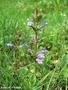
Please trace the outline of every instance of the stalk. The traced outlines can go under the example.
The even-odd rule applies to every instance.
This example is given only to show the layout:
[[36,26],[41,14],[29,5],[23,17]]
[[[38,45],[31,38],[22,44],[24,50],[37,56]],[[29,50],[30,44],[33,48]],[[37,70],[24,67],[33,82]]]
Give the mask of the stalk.
[[37,53],[38,45],[38,35],[37,31],[35,31],[35,35],[36,43],[36,51]]

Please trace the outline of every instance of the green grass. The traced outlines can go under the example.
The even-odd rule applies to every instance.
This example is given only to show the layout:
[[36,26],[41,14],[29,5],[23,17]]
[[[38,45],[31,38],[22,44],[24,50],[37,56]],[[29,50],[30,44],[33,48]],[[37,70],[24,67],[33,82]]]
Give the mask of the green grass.
[[[0,0],[0,90],[4,89],[6,86],[7,90],[15,90],[14,88],[20,87],[19,90],[67,90],[68,88],[68,19],[68,0]],[[44,29],[37,34],[39,34],[40,42],[38,50],[39,50],[45,47],[45,48],[49,48],[49,52],[45,55],[44,63],[41,65],[39,65],[36,61],[36,57],[32,57],[27,51],[30,47],[31,48],[32,43],[31,45],[32,35],[33,37],[35,33],[34,32],[28,25],[27,27],[27,19],[32,19],[33,17],[33,12],[35,8],[42,9],[42,18],[40,22],[42,22],[45,18],[48,24],[43,28]],[[15,46],[13,47],[8,47],[6,44],[9,42],[13,42]],[[19,47],[19,43],[20,45],[21,43],[26,44],[22,47]],[[34,53],[35,51],[35,46],[32,46],[32,49]],[[20,36],[20,37],[18,36],[19,34]]]

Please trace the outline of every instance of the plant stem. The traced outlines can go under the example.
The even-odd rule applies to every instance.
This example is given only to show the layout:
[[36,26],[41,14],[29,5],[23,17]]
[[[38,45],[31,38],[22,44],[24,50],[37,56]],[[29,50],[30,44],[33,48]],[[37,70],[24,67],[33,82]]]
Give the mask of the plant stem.
[[38,45],[38,35],[37,31],[35,31],[35,35],[36,43],[36,51],[37,53]]

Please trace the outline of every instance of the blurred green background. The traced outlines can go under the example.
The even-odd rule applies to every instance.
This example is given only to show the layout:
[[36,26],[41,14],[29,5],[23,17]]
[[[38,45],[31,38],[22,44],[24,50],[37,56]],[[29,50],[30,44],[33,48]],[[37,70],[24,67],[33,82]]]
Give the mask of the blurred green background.
[[[8,87],[7,88],[7,90],[17,90],[13,88],[15,87],[21,87],[20,90],[60,90],[67,90],[68,88],[68,0],[0,0],[0,87]],[[21,37],[18,43],[29,43],[31,42],[31,38],[34,34],[33,30],[27,26],[27,19],[32,19],[33,17],[33,12],[35,8],[41,9],[42,11],[42,22],[45,18],[48,24],[44,29],[43,27],[43,31],[40,32],[39,35],[41,39],[40,44],[40,48],[45,47],[51,47],[51,48],[48,54],[46,55],[45,60],[43,65],[39,65],[33,61],[31,60],[34,59],[30,57],[27,53],[27,47],[26,46],[21,48],[17,46],[17,40],[16,35],[21,33]],[[12,48],[9,47],[8,48],[6,44],[9,42],[13,42],[16,46]],[[17,32],[18,30],[18,33]],[[11,88],[8,88],[9,87]],[[1,88],[0,89],[1,90]]]

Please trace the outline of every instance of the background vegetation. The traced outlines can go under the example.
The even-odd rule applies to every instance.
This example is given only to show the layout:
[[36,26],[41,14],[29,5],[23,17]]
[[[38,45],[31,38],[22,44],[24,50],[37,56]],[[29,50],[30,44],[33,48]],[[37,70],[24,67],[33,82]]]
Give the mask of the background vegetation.
[[[21,90],[68,90],[68,19],[68,0],[0,0],[0,90],[4,88],[5,87],[7,87],[7,90],[17,90],[13,87],[22,87],[18,89]],[[34,58],[28,51],[32,45],[32,37],[34,36],[34,32],[27,24],[27,19],[32,19],[33,17],[33,11],[37,8],[40,10],[42,10],[42,20],[40,21],[41,23],[44,19],[46,20],[48,24],[39,32],[40,42],[39,46],[39,50],[43,48],[45,48],[49,51],[48,52],[45,56],[45,58],[43,64],[38,64]],[[13,46],[14,45],[10,46],[8,45],[9,41],[10,42],[15,45]],[[32,50],[35,51],[34,47],[32,47]],[[11,88],[8,88],[9,87]]]

